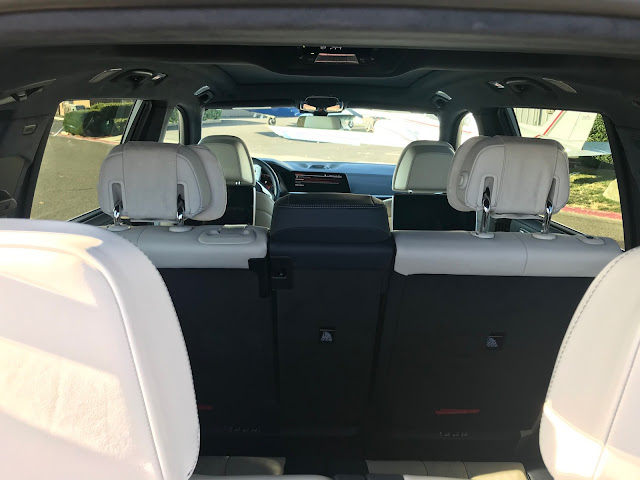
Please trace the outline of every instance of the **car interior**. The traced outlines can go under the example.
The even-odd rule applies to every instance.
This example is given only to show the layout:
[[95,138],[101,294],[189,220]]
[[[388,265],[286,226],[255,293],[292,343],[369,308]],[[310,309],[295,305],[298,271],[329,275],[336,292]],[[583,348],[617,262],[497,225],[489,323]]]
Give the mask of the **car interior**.
[[287,475],[291,480],[399,480],[406,479],[555,480],[640,478],[637,351],[640,340],[636,286],[640,232],[640,59],[631,55],[486,47],[414,48],[371,38],[370,45],[343,46],[269,43],[206,44],[164,37],[161,43],[98,36],[90,43],[83,28],[65,44],[0,45],[0,64],[13,66],[0,75],[0,292],[0,470],[5,478],[203,479],[233,475],[255,480]]

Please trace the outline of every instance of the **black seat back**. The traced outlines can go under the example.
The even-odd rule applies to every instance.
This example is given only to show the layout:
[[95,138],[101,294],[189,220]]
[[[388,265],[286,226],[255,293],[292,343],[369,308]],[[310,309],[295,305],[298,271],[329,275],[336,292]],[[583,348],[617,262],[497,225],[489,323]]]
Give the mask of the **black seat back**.
[[392,217],[394,230],[450,231],[455,230],[474,231],[476,217],[475,212],[461,212],[452,208],[449,204],[445,194],[415,194],[403,193],[394,195]]
[[[395,231],[396,255],[381,350],[379,403],[388,420],[385,430],[392,438],[408,440],[421,447],[448,450],[447,455],[469,453],[498,444],[514,446],[522,431],[531,430],[540,414],[555,360],[571,317],[590,282],[620,251],[614,240],[577,235],[507,232],[487,232],[486,228],[476,232],[452,231]],[[563,147],[555,141],[507,137],[476,137],[463,144],[455,154],[447,184],[447,202],[462,213],[487,213],[480,225],[487,225],[489,217],[536,219],[549,210],[554,213],[567,203],[569,191],[568,161]]]
[[356,434],[361,425],[369,394],[376,341],[382,316],[381,308],[394,253],[393,239],[390,234],[385,205],[379,200],[366,195],[336,194],[291,194],[277,201],[274,212],[270,243],[270,256],[273,286],[276,290],[280,384],[281,420],[284,433],[311,436],[339,436]]

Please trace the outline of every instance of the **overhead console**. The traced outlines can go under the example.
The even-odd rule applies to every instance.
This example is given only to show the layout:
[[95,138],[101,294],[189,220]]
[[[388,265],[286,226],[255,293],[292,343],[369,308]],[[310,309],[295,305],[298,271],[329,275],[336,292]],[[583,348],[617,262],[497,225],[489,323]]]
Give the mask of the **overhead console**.
[[319,192],[342,193],[350,193],[349,183],[346,175],[341,173],[327,172],[297,172],[293,172],[294,175],[293,184],[289,190],[293,192]]

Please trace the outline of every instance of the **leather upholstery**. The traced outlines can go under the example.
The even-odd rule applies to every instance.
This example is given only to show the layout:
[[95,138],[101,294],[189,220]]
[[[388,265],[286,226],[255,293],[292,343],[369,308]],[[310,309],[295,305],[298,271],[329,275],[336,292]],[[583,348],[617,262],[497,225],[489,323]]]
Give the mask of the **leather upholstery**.
[[393,176],[392,187],[394,191],[401,192],[426,193],[439,193],[446,192],[450,167],[454,156],[454,150],[448,142],[418,140],[411,143],[403,150]]
[[178,194],[183,197],[185,205],[184,217],[205,221],[215,220],[223,215],[226,207],[226,187],[222,170],[217,161],[206,148],[202,147],[148,142],[128,142],[113,148],[103,162],[100,172],[98,187],[98,194],[100,206],[103,212],[112,215],[116,204],[121,204],[121,216],[140,221],[155,221],[159,220],[176,221],[178,206]]
[[637,280],[640,269],[640,249],[633,249],[610,263],[594,281],[578,307],[565,336],[550,383],[543,413],[540,434],[540,447],[544,462],[555,480],[604,480],[640,478],[640,445],[637,434],[640,423],[638,408],[640,404],[640,298],[637,292]]
[[211,135],[200,140],[199,144],[209,149],[215,156],[221,164],[227,184],[228,185],[255,185],[256,180],[253,162],[246,145],[240,138],[228,135]]
[[32,478],[114,480],[176,480],[189,478],[196,464],[199,446],[199,427],[189,360],[174,309],[161,277],[148,259],[128,242],[105,230],[75,223],[12,219],[0,221],[0,289],[3,293],[0,321],[0,440],[2,460],[0,470],[2,478]]
[[558,234],[551,240],[537,238],[530,234],[511,232],[496,232],[492,238],[480,238],[472,232],[443,232],[395,231],[394,236],[397,247],[394,270],[401,275],[438,274],[459,275],[567,277],[594,277],[613,259],[620,254],[620,248],[614,240],[606,238],[587,237],[583,235],[564,235]]
[[271,197],[261,192],[256,192],[255,197],[255,215],[254,226],[270,227],[272,222],[273,212],[275,203]]
[[370,473],[367,477],[368,480],[394,480],[389,476],[404,476],[405,480],[411,478],[416,480],[421,479],[427,480],[448,479],[502,480],[527,480],[527,474],[522,464],[514,462],[472,462],[450,461],[372,461],[368,460],[367,465]]
[[463,144],[455,154],[449,177],[447,196],[452,207],[461,211],[482,211],[483,192],[488,185],[491,191],[491,215],[513,217],[539,215],[544,213],[547,197],[552,200],[553,212],[557,212],[567,204],[569,193],[569,176],[567,155],[562,145],[553,140],[545,139],[495,136],[497,137],[474,137]]
[[[255,186],[256,182],[254,166],[252,158],[245,143],[239,137],[224,135],[211,135],[201,140],[199,144],[209,149],[221,163],[227,185],[231,188],[235,186]],[[257,226],[270,227],[273,213],[274,203],[272,198],[258,190],[255,194],[253,202],[254,215],[252,223]]]
[[291,193],[276,202],[271,229],[271,238],[284,241],[353,243],[357,242],[370,243],[383,241],[391,237],[385,204],[380,200],[369,195],[330,193]]
[[271,458],[267,457],[224,456],[203,456],[199,458],[195,471],[196,474],[215,476],[256,475],[283,475],[284,471],[285,459],[280,457]]
[[153,226],[134,226],[118,233],[144,252],[157,268],[210,268],[233,269],[249,269],[249,259],[264,258],[267,254],[267,230],[261,227],[247,226],[202,226],[194,227],[187,231],[175,232],[171,231],[169,227]]

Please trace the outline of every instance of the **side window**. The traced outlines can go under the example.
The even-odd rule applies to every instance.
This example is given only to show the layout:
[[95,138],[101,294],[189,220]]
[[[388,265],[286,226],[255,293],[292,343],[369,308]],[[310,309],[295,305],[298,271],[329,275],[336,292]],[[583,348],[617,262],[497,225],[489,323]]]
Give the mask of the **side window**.
[[31,218],[40,219],[68,220],[98,208],[97,185],[101,163],[111,148],[120,143],[133,106],[133,100],[112,99],[64,101],[58,106],[45,149],[36,185],[31,212]]
[[172,143],[176,144],[183,143],[182,135],[183,127],[183,119],[182,114],[179,108],[174,108],[171,113],[161,141],[165,143]]
[[460,122],[458,129],[457,139],[457,143],[456,148],[458,147],[468,139],[479,135],[478,127],[474,117],[472,113],[468,112],[463,118]]
[[619,192],[607,132],[601,115],[595,113],[548,109],[514,108],[522,136],[555,139],[565,147],[569,157],[571,187],[569,201],[565,208],[553,216],[553,221],[583,233],[613,238],[624,248],[624,239]]

